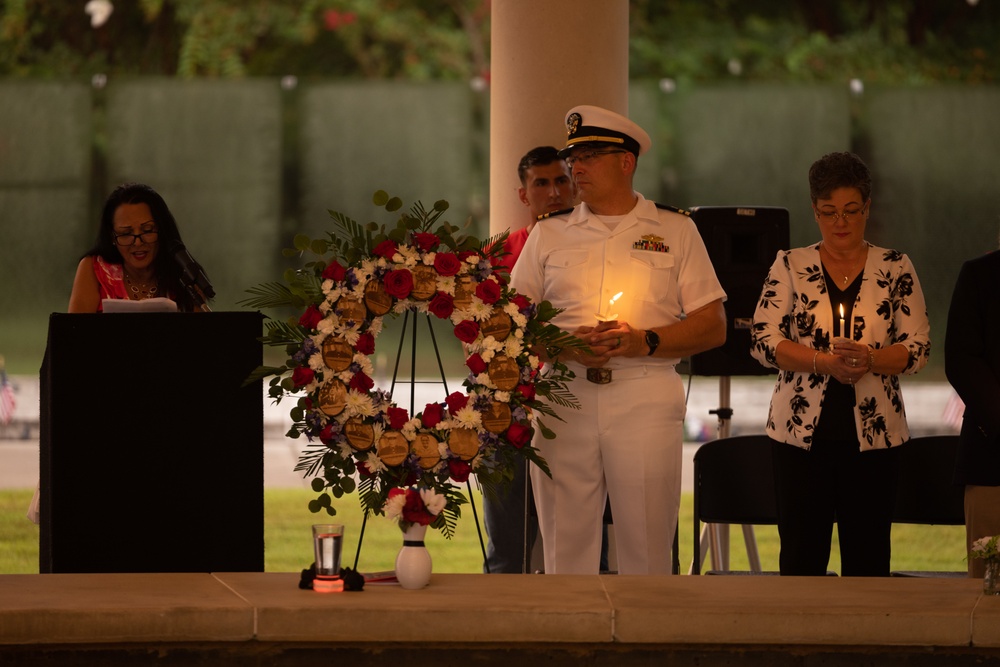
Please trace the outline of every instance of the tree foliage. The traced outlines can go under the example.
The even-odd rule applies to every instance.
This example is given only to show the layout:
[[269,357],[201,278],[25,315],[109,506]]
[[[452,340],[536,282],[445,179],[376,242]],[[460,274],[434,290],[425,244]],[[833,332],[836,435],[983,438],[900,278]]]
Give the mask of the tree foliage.
[[[105,24],[92,28],[82,0],[0,0],[0,75],[10,77],[67,77],[105,75],[158,75],[188,77],[284,76],[427,80],[488,76],[490,0],[131,0],[114,0],[114,10]],[[1000,7],[992,0],[756,0],[630,0],[631,76],[697,81],[750,80],[842,81],[857,77],[869,82],[916,83],[931,81],[996,82],[1000,76],[1000,56],[994,42],[1000,31]]]

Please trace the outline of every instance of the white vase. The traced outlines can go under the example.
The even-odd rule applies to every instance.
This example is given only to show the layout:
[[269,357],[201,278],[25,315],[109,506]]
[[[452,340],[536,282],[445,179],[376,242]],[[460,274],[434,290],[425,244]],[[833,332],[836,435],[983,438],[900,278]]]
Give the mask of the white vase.
[[403,589],[419,589],[424,587],[429,583],[432,570],[432,559],[424,544],[424,539],[427,526],[414,524],[404,531],[404,543],[396,558],[395,565],[395,576]]

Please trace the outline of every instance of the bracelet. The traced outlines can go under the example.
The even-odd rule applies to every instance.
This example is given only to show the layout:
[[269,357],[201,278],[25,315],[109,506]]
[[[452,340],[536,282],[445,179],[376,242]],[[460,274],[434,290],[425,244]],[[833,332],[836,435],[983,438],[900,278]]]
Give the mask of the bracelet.
[[868,346],[868,371],[872,373],[874,366],[874,349],[870,346]]
[[817,365],[817,358],[819,353],[818,349],[814,354],[813,361],[813,374],[816,375],[818,374]]

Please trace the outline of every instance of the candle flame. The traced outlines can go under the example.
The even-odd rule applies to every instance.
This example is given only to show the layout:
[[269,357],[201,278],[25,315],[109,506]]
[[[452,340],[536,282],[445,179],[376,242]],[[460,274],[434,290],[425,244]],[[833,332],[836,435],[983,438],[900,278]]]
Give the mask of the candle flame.
[[609,303],[609,307],[611,306],[622,296],[623,292],[619,292],[613,296],[610,300]]
[[843,319],[844,317],[844,308],[843,304],[840,304],[839,309],[840,314],[840,318]]

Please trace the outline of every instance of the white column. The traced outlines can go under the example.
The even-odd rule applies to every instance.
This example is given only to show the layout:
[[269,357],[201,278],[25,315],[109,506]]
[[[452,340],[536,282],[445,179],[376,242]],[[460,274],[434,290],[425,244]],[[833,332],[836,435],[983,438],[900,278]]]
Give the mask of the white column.
[[540,145],[564,146],[566,136],[564,117],[567,109],[580,104],[597,105],[628,115],[628,0],[493,0],[491,11],[490,211],[490,235],[527,226],[528,212],[518,198],[517,162],[529,150]]

